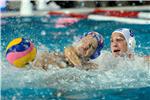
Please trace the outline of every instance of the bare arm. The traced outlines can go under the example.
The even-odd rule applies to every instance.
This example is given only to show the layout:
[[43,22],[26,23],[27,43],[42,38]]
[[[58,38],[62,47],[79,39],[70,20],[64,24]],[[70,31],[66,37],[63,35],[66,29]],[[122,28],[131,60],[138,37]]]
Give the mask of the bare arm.
[[34,66],[32,67],[36,67],[41,68],[47,70],[48,69],[48,65],[55,65],[61,68],[63,68],[67,66],[61,62],[62,59],[62,62],[64,58],[63,55],[62,55],[59,53],[54,53],[44,52],[40,54],[35,60],[32,65]]
[[82,65],[80,60],[76,53],[75,52],[73,47],[67,47],[69,48],[65,48],[64,53],[65,57],[75,66],[81,66]]

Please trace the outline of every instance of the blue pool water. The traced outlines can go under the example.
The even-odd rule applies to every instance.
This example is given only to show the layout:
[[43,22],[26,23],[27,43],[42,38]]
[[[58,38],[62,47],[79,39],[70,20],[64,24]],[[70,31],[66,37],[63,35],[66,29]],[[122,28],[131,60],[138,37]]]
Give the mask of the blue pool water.
[[[30,99],[52,99],[69,100],[67,99],[76,100],[93,100],[97,99],[108,100],[142,100],[150,100],[150,65],[142,60],[139,56],[145,56],[150,55],[150,25],[128,24],[118,22],[108,21],[96,21],[85,19],[80,20],[80,21],[69,26],[64,28],[56,28],[55,25],[58,18],[63,16],[45,16],[43,17],[16,17],[2,18],[1,28],[2,26],[1,35],[1,41],[2,63],[1,61],[2,69],[2,92],[1,90],[2,95],[1,98],[5,100],[8,99],[17,99],[15,100],[25,99],[29,100]],[[118,59],[110,60],[108,66],[108,61],[101,61],[98,58],[97,62],[101,65],[105,66],[109,69],[101,70],[102,69],[88,71],[82,70],[75,68],[67,68],[61,69],[50,66],[50,70],[46,71],[40,70],[30,69],[30,65],[23,69],[16,69],[5,60],[5,49],[8,43],[13,39],[18,37],[22,37],[27,38],[32,40],[36,47],[40,50],[56,51],[63,52],[63,48],[69,45],[85,32],[94,31],[101,33],[104,37],[105,41],[105,45],[102,54],[110,52],[110,36],[112,31],[117,28],[121,28],[123,27],[130,28],[134,31],[137,44],[135,51],[137,56],[134,62],[122,59],[118,63]],[[103,62],[103,64],[99,63]]]

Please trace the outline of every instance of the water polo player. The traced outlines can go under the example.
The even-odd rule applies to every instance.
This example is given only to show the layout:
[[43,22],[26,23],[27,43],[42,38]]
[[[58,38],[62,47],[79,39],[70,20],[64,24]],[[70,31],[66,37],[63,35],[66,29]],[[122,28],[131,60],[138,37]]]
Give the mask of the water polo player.
[[[132,32],[133,31],[127,28],[119,28],[112,32],[111,39],[111,51],[113,55],[113,56],[117,57],[118,56],[128,56],[129,58],[133,58],[134,52],[134,50],[136,46],[136,41],[134,35],[134,33]],[[144,59],[145,61],[150,62],[150,56],[145,56]]]
[[91,67],[93,65],[90,63],[89,62],[90,59],[94,59],[98,57],[99,56],[100,56],[101,49],[103,48],[103,39],[102,35],[98,34],[100,33],[94,32],[90,32],[83,35],[83,36],[78,42],[71,46],[70,47],[66,47],[64,50],[64,54],[58,53],[44,53],[34,61],[33,65],[39,67],[46,69],[47,69],[49,64],[55,65],[61,67],[61,68],[69,66],[77,66],[77,67],[90,64]]
[[111,49],[112,55],[116,57],[119,56],[124,56],[126,55],[130,58],[133,56],[134,50],[136,43],[134,36],[134,34],[130,29],[126,28],[119,28],[121,29],[116,29],[116,30],[112,32],[111,38],[110,42],[111,40]]

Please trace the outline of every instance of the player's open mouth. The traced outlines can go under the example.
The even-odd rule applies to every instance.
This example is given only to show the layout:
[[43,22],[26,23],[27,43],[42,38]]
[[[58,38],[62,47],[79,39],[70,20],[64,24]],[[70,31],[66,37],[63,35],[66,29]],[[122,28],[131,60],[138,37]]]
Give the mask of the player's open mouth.
[[120,50],[115,50],[112,52],[116,52],[114,53],[119,52],[120,52]]

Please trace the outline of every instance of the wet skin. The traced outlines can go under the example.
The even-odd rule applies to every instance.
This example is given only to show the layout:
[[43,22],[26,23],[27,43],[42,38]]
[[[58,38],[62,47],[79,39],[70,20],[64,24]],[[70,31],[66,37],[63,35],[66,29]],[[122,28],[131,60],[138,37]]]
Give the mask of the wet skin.
[[83,38],[79,41],[79,46],[78,44],[75,48],[78,55],[82,57],[89,57],[94,53],[96,49],[98,44],[96,39],[92,36],[91,35],[87,35],[87,36]]
[[127,43],[124,37],[121,33],[117,33],[116,32],[112,33],[110,41],[111,41],[111,51],[113,55],[113,56],[117,57],[118,56],[122,56],[127,53],[128,50]]

